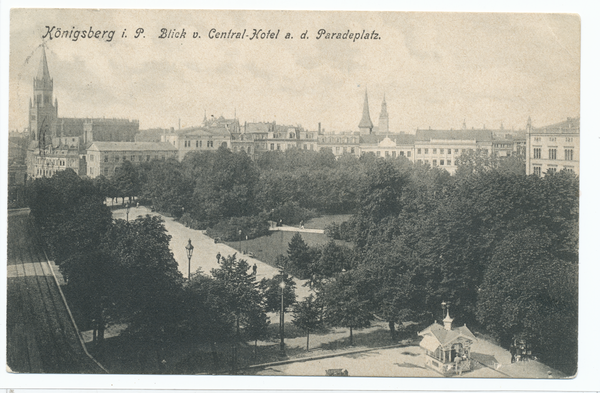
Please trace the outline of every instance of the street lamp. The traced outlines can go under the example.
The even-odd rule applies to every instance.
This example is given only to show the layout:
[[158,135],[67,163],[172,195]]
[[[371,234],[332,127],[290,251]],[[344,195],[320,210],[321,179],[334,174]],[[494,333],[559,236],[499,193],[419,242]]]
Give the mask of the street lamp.
[[285,286],[283,271],[281,271],[281,282],[279,285],[281,289],[281,300],[280,323],[280,350],[283,354],[285,352],[284,333],[284,291],[286,284]]
[[128,221],[128,217],[130,209],[130,206],[128,202],[126,205],[126,211],[127,223]]
[[191,259],[193,252],[194,247],[191,243],[191,239],[189,239],[187,244],[186,247],[185,247],[188,259],[188,281],[190,278],[191,260]]

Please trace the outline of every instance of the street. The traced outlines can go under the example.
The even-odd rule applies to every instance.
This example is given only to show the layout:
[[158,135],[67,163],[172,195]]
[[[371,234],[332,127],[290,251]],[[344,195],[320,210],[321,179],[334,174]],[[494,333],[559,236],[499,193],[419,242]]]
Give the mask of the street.
[[29,225],[27,209],[8,215],[8,264],[7,319],[7,365],[13,372],[43,373],[99,373],[104,372],[85,352],[58,288],[42,249]]
[[[257,264],[257,274],[256,278],[258,282],[263,278],[270,278],[278,274],[279,270],[255,258],[241,254],[236,250],[224,243],[215,243],[213,239],[209,237],[200,231],[188,228],[170,217],[166,217],[154,212],[143,206],[130,208],[129,215],[130,220],[147,214],[161,216],[165,222],[164,224],[171,238],[170,245],[171,250],[182,274],[187,278],[188,272],[188,260],[185,248],[188,243],[188,239],[191,239],[194,248],[191,260],[191,273],[192,275],[200,269],[202,273],[209,275],[211,270],[220,267],[217,263],[216,255],[219,253],[224,257],[237,253],[238,259],[243,259],[247,261],[250,266]],[[309,288],[303,286],[306,281],[295,278],[296,286],[296,294],[299,301],[308,296],[311,292]],[[126,219],[126,209],[114,209],[113,214],[114,219]]]

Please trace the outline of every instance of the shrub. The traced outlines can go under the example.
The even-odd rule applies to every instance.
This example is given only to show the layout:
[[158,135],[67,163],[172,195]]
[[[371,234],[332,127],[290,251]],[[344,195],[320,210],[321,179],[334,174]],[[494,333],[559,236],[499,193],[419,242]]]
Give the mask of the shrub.
[[233,217],[229,219],[221,221],[207,229],[206,234],[213,238],[219,238],[223,241],[235,241],[241,238],[242,239],[251,239],[267,235],[269,231],[268,217],[263,213],[256,216]]
[[303,221],[307,221],[310,219],[318,216],[318,213],[312,209],[301,208],[298,202],[287,202],[281,206],[280,206],[273,210],[271,214],[271,219],[278,222],[281,219],[285,225],[296,225]]
[[333,222],[325,227],[324,232],[326,236],[335,240],[342,240],[350,242],[354,241],[354,234],[355,224],[352,220],[350,221],[345,221],[340,224]]
[[185,213],[177,220],[181,223],[187,227],[188,227],[195,230],[206,230],[209,225],[209,223],[204,221],[200,221],[193,218],[191,216],[189,213]]

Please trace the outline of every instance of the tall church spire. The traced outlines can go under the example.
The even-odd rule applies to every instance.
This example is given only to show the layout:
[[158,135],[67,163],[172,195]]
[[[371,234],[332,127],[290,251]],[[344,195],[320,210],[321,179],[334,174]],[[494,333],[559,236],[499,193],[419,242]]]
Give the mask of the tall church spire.
[[389,133],[389,118],[387,110],[387,106],[385,98],[385,94],[384,93],[379,121],[379,126],[378,133],[382,134],[386,134]]
[[39,80],[50,80],[50,76],[47,61],[47,59],[44,46],[42,44],[42,54],[39,65],[38,69],[37,78]]
[[365,97],[363,111],[362,118],[359,124],[359,128],[361,133],[364,134],[371,134],[372,132],[373,124],[370,118],[367,92],[365,89]]

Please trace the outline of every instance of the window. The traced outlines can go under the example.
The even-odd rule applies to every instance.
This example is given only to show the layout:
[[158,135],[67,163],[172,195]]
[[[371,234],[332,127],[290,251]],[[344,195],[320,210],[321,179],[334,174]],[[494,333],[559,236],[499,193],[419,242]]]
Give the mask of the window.
[[389,157],[390,156],[390,152],[389,151],[385,151],[385,157]]
[[444,160],[440,160],[440,165],[443,166],[444,164]]
[[419,160],[418,158],[417,163],[422,164],[422,160],[420,158]]
[[127,159],[125,155],[123,155],[123,161],[125,162]]
[[428,148],[425,148],[424,150],[424,154],[428,154]]
[[567,142],[573,142],[573,138],[571,137],[566,137],[565,140]]
[[400,151],[399,154],[400,156],[404,156],[404,151]]
[[564,170],[564,171],[572,173],[574,172],[573,168],[569,167],[565,167]]
[[207,142],[207,147],[210,148],[214,147],[213,142],[214,141],[210,140],[208,141]]
[[90,154],[90,161],[93,162],[94,160],[94,155],[92,154]]
[[573,160],[573,149],[565,149],[565,160],[569,160],[569,161]]
[[534,148],[534,159],[541,159],[541,148]]
[[537,166],[535,166],[534,169],[534,174],[539,177],[541,176],[541,167]]
[[195,145],[196,143],[196,148],[201,147],[199,146],[199,142],[197,139],[196,141]]
[[434,166],[437,166],[437,161],[435,158],[432,162]]
[[541,137],[535,137],[534,140],[536,142],[541,142]]
[[115,162],[119,162],[119,156],[115,155],[115,156],[114,159],[115,157]]
[[[392,157],[395,158],[396,156],[396,151],[392,151]],[[403,156],[403,152],[400,152],[400,156]]]
[[381,156],[381,152],[379,151],[377,151],[376,154],[378,157]]
[[109,159],[108,155],[105,155],[104,158],[104,162],[108,162],[109,160]]
[[277,144],[277,150],[281,150],[281,145],[279,144]]
[[104,175],[107,176],[109,175],[109,168],[107,167],[108,168],[104,168]]
[[303,147],[304,150],[307,150],[307,144],[304,144]]
[[146,157],[146,161],[150,161],[150,155],[147,155]]
[[132,154],[131,159],[132,162],[135,161],[135,155],[133,155]]
[[550,137],[549,140],[551,142],[556,142],[556,137]]
[[556,160],[556,153],[557,149],[555,148],[550,148],[549,151],[549,159],[554,160]]
[[425,161],[425,164],[429,164],[429,160],[427,158]]
[[270,150],[274,150],[274,143],[271,143],[270,146]]
[[465,149],[461,149],[461,153],[465,153]]
[[459,153],[459,149],[454,149],[454,153],[457,154]]
[[340,147],[338,146],[335,148],[336,154],[339,154],[340,150]]
[[556,168],[554,167],[550,168],[548,168],[547,173],[550,174],[555,174],[556,172]]
[[421,150],[419,147],[417,150],[417,154],[421,154]]
[[437,150],[435,147],[432,152],[434,154],[438,153],[437,152]]
[[447,149],[447,154],[452,154],[452,149]]
[[411,157],[411,151],[408,151],[407,153],[407,157]]
[[350,151],[353,155],[355,152],[355,148],[353,147],[351,147]]

